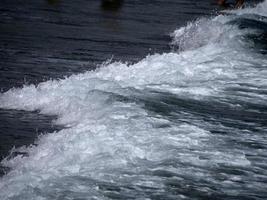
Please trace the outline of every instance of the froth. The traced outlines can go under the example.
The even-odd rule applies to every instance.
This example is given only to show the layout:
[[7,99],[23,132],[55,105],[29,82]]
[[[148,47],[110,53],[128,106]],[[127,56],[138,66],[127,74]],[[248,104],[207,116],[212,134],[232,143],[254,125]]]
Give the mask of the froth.
[[[266,79],[266,70],[267,62],[266,58],[246,48],[246,42],[241,38],[247,34],[256,32],[248,29],[241,30],[236,26],[227,24],[234,16],[221,16],[211,19],[201,19],[173,32],[174,40],[173,45],[178,45],[180,51],[149,56],[137,63],[132,65],[119,62],[108,64],[96,70],[76,75],[60,80],[53,80],[41,83],[37,86],[29,85],[22,88],[13,89],[0,95],[0,107],[9,109],[38,110],[44,114],[58,115],[58,119],[54,123],[66,125],[66,129],[41,136],[37,141],[38,145],[22,149],[28,153],[27,157],[18,156],[9,160],[5,159],[2,163],[13,169],[0,180],[0,199],[33,199],[58,198],[65,193],[74,198],[86,198],[90,196],[96,199],[105,199],[103,193],[109,191],[103,185],[107,183],[119,186],[120,190],[143,187],[155,188],[159,191],[164,191],[163,178],[152,176],[149,172],[159,171],[163,169],[178,176],[186,175],[196,179],[203,177],[215,184],[223,186],[225,185],[213,177],[213,173],[205,170],[211,167],[223,165],[246,168],[252,164],[246,157],[244,151],[234,147],[227,149],[220,148],[222,143],[218,137],[210,132],[209,128],[214,125],[191,112],[187,112],[178,108],[177,101],[216,102],[236,106],[236,102],[232,103],[232,99],[242,102],[253,102],[266,105],[266,94],[261,94],[260,99],[257,91],[267,86]],[[240,89],[240,93],[231,93],[231,88]],[[249,85],[250,91],[241,90],[245,85]],[[223,124],[218,123],[218,128],[225,128]],[[168,105],[164,99],[170,100]]]

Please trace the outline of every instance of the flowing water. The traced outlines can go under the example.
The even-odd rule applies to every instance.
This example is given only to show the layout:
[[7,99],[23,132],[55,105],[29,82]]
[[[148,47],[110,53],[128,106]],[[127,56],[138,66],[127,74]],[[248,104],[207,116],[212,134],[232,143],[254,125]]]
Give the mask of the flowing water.
[[0,199],[80,199],[243,199],[267,199],[267,61],[266,57],[267,45],[267,0],[253,7],[241,10],[225,12],[212,17],[202,17],[176,29],[171,35],[171,51],[150,54],[138,62],[132,63],[108,61],[94,70],[72,75],[65,78],[49,80],[36,85],[26,84],[21,88],[13,88],[0,94],[0,105],[1,109],[23,110],[57,117],[52,124],[65,128],[40,136],[34,145],[17,149],[18,155],[14,155],[2,160],[2,165],[10,169],[0,180]]
[[[180,27],[200,16],[207,16],[216,12],[217,5],[213,2],[206,1],[197,4],[194,0],[148,0],[122,1],[114,6],[103,5],[100,0],[27,0],[26,4],[24,0],[0,0],[0,91],[4,92],[13,87],[21,87],[26,84],[37,84],[46,80],[62,78],[70,75],[84,72],[97,68],[100,64],[109,60],[135,63],[150,54],[170,51],[170,45],[171,39],[170,34],[176,27]],[[17,147],[32,144],[37,135],[62,128],[50,122],[56,117],[44,116],[34,112],[0,109],[0,159],[6,157],[13,146]],[[0,175],[7,171],[0,166]]]

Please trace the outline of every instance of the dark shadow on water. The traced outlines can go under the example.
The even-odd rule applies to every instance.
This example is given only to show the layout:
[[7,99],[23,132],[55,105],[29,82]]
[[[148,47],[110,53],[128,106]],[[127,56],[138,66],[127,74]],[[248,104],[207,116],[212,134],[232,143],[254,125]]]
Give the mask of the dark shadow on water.
[[249,15],[249,16],[254,18],[255,19],[250,19],[246,17],[246,16],[242,18],[238,18],[234,20],[229,22],[230,25],[236,25],[241,29],[252,29],[257,30],[257,32],[248,34],[246,35],[245,40],[247,40],[251,41],[253,45],[251,48],[253,50],[265,55],[266,53],[267,55],[267,23],[263,20],[267,20],[267,18],[265,17],[260,16],[256,15]]
[[[215,123],[219,122],[226,127],[230,128],[243,130],[244,129],[248,130],[254,133],[262,131],[259,127],[266,127],[267,125],[266,121],[267,117],[267,107],[264,105],[260,105],[256,104],[247,102],[243,102],[240,100],[236,100],[231,103],[236,104],[243,106],[239,109],[233,108],[215,98],[208,100],[202,101],[194,99],[183,98],[173,94],[165,92],[161,92],[149,90],[142,91],[147,95],[144,95],[137,91],[130,91],[137,94],[130,97],[116,95],[116,101],[127,102],[132,102],[136,103],[140,105],[146,110],[154,114],[159,115],[169,120],[175,122],[190,123],[194,119],[189,117],[194,116],[203,121],[211,123]],[[185,113],[189,114],[187,117],[189,120],[180,119],[179,116]],[[210,129],[211,132],[215,131],[219,131],[217,130]],[[229,92],[234,89],[229,88]]]
[[102,0],[101,6],[102,10],[109,11],[117,11],[121,8],[123,4],[123,0]]
[[101,0],[101,4],[100,6],[102,13],[102,17],[100,21],[99,25],[103,27],[107,30],[113,32],[119,33],[122,29],[121,24],[119,19],[121,18],[120,13],[120,11],[123,5],[123,0]]
[[52,5],[56,5],[59,4],[61,0],[45,0],[49,3],[48,4]]

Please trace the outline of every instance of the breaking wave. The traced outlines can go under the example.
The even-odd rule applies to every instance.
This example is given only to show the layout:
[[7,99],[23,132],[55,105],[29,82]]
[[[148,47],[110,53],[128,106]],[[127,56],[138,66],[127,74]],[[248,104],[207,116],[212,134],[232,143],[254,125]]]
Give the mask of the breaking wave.
[[18,151],[27,152],[27,156],[18,155],[12,158],[3,160],[2,164],[12,169],[0,181],[0,199],[7,199],[133,199],[203,199],[208,198],[227,199],[263,199],[267,197],[266,189],[267,173],[267,122],[267,72],[266,45],[259,45],[266,40],[267,20],[267,0],[255,7],[220,15],[213,18],[202,18],[174,31],[172,45],[174,50],[169,53],[151,55],[133,65],[118,62],[105,64],[97,70],[71,76],[61,80],[52,80],[35,85],[26,85],[21,88],[14,88],[0,95],[0,108],[33,111],[37,110],[43,114],[59,116],[54,123],[63,125],[67,128],[57,132],[46,134],[38,138],[37,145],[18,149]]

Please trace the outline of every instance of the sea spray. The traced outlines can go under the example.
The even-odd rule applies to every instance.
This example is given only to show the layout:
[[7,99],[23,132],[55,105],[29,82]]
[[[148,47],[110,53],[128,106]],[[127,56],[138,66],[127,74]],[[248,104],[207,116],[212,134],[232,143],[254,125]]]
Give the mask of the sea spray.
[[266,157],[267,81],[267,61],[265,56],[252,49],[247,35],[256,35],[260,32],[250,27],[241,29],[237,24],[230,22],[246,18],[246,13],[254,14],[261,10],[266,2],[255,7],[241,11],[234,11],[232,15],[221,15],[210,19],[204,18],[180,28],[173,33],[173,45],[177,47],[178,51],[167,53],[151,55],[133,65],[118,62],[110,63],[99,69],[76,75],[60,80],[53,80],[41,83],[37,86],[30,85],[10,90],[0,95],[0,107],[6,109],[20,109],[28,111],[38,110],[42,114],[59,116],[54,123],[66,126],[63,130],[41,136],[36,145],[22,150],[27,152],[28,156],[19,155],[13,158],[3,160],[2,164],[12,169],[0,181],[0,199],[99,199],[152,199],[156,198],[171,199],[196,199],[200,197],[225,199],[234,198],[254,198],[263,199],[267,197],[264,184],[267,180]]

